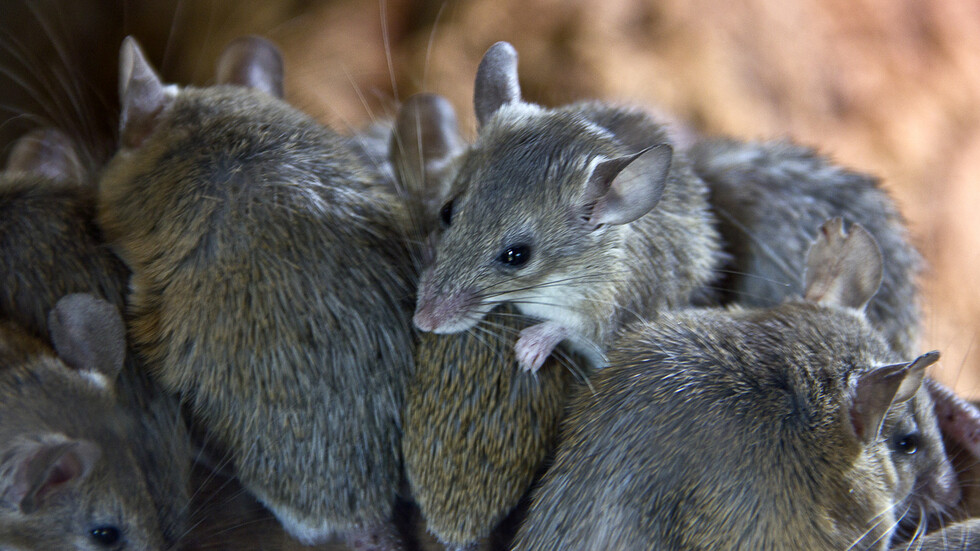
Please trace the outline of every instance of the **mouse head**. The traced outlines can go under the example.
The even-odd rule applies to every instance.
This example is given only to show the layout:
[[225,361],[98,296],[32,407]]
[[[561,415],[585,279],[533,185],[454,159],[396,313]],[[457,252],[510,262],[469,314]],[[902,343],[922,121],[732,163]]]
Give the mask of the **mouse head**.
[[474,102],[480,127],[478,139],[462,156],[448,198],[438,213],[442,230],[434,264],[422,277],[414,322],[420,329],[448,334],[469,328],[494,306],[502,302],[531,304],[552,302],[557,287],[568,302],[585,296],[588,288],[611,275],[598,273],[611,261],[609,248],[619,240],[622,228],[654,208],[662,196],[673,154],[671,146],[662,144],[628,154],[612,134],[573,110],[546,109],[521,101],[517,77],[517,54],[509,43],[498,43],[489,49],[478,69]]
[[162,546],[157,518],[142,475],[124,437],[127,420],[115,404],[113,388],[125,354],[124,328],[119,314],[111,304],[88,295],[70,295],[62,299],[51,312],[51,332],[57,357],[50,349],[9,322],[0,325],[0,519],[0,547],[35,549],[155,549]]

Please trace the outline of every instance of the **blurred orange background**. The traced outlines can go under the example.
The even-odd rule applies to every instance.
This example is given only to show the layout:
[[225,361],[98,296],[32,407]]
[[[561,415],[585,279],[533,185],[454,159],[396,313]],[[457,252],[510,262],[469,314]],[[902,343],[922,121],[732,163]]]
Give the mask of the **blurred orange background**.
[[165,1],[81,0],[74,2],[3,0],[0,40],[6,50],[0,63],[0,153],[6,154],[11,139],[40,123],[67,127],[89,142],[94,166],[110,152],[115,118],[117,51],[123,35],[135,34],[167,81],[207,84],[217,54],[228,41],[242,34],[262,34],[282,46],[286,64],[286,95],[292,103],[342,132],[392,113],[399,99],[421,90],[445,94],[457,106],[465,132],[473,135],[472,80],[485,48],[500,39],[512,42],[520,54],[521,82],[525,98],[547,106],[590,97],[659,108],[703,133],[731,135],[748,139],[787,137],[816,148],[844,165],[880,176],[907,216],[914,240],[931,266],[923,276],[923,349],[940,349],[944,360],[932,373],[968,397],[980,397],[980,271],[980,87],[980,2],[901,0],[825,0],[771,1],[646,0],[286,1]]

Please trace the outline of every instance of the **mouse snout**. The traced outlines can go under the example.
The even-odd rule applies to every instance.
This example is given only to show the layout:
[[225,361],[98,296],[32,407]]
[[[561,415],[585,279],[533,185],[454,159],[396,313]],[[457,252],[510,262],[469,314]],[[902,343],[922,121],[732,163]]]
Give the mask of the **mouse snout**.
[[463,291],[446,294],[441,294],[424,284],[420,291],[416,310],[412,321],[419,330],[441,334],[455,333],[466,330],[476,324],[481,316],[475,312],[475,294]]

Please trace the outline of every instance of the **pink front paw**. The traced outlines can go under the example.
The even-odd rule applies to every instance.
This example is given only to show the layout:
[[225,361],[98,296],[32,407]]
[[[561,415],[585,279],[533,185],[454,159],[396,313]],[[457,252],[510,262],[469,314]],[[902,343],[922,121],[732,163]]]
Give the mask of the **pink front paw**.
[[550,322],[546,322],[523,329],[515,346],[515,352],[520,366],[526,371],[537,372],[556,346],[567,336],[568,332],[564,327]]

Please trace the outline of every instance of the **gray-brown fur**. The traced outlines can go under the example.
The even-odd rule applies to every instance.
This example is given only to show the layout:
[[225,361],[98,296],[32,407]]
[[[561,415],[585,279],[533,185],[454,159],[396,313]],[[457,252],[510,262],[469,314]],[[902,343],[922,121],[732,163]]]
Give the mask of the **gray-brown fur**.
[[[601,371],[572,399],[555,462],[534,494],[527,520],[517,538],[516,550],[581,549],[813,549],[887,549],[917,477],[904,464],[909,457],[898,443],[912,433],[921,436],[919,452],[942,458],[927,476],[936,478],[935,508],[948,508],[958,497],[933,419],[917,419],[912,412],[912,391],[917,400],[925,391],[919,386],[925,365],[936,360],[934,353],[905,366],[856,308],[859,304],[842,305],[795,299],[771,309],[705,309],[664,313],[657,321],[632,325],[610,349],[610,366]],[[861,384],[880,374],[899,378],[871,393],[861,391]],[[885,417],[878,433],[878,416],[867,414],[877,408]]]
[[134,273],[131,288],[131,337],[165,387],[181,395],[217,444],[228,453],[235,473],[277,516],[293,535],[312,542],[334,531],[353,531],[388,522],[399,478],[399,434],[404,385],[411,366],[407,284],[398,267],[406,265],[403,244],[391,241],[398,214],[395,201],[378,201],[384,192],[376,177],[342,139],[275,97],[232,84],[205,88],[185,88],[165,99],[143,139],[136,133],[133,147],[125,148],[108,164],[100,184],[99,221],[112,245]]
[[886,260],[881,288],[866,310],[869,320],[900,355],[911,355],[917,346],[920,316],[916,280],[922,264],[920,256],[910,242],[904,221],[888,193],[874,177],[837,166],[810,149],[786,142],[742,142],[718,139],[699,142],[689,152],[693,167],[709,186],[711,208],[716,212],[723,240],[731,257],[722,286],[728,294],[727,300],[744,305],[768,307],[801,292],[803,260],[815,229],[822,221],[832,217],[842,217],[847,224],[860,223],[874,236]]
[[[512,301],[524,314],[573,327],[569,335],[573,348],[601,364],[602,351],[613,330],[627,320],[654,316],[659,311],[688,304],[694,293],[710,280],[718,261],[718,237],[707,206],[705,185],[691,170],[684,157],[675,151],[662,187],[662,196],[650,212],[629,223],[595,224],[592,217],[605,197],[595,198],[591,187],[601,160],[624,159],[657,144],[670,144],[668,135],[655,121],[635,110],[586,102],[550,109],[524,103],[517,96],[489,114],[477,115],[483,122],[477,140],[459,160],[459,169],[451,190],[451,222],[441,235],[434,264],[422,277],[414,322],[422,328],[446,333],[477,321],[492,305]],[[496,260],[513,244],[530,246],[530,260],[517,270],[502,265]],[[489,51],[483,65],[500,49],[499,43]],[[661,151],[669,151],[669,145],[660,145]]]
[[[66,366],[51,348],[13,322],[0,320],[0,548],[24,550],[96,550],[121,547],[151,551],[164,548],[155,505],[133,452],[131,417],[118,406],[112,386],[121,366],[89,366],[77,347],[71,356],[82,365]],[[109,355],[121,360],[125,349],[121,321],[116,313],[117,333],[107,347],[115,350]],[[98,539],[111,537],[114,530],[119,539],[108,547]],[[62,347],[78,333],[71,330],[69,336],[60,340]]]
[[892,551],[972,551],[980,548],[980,519],[972,519],[951,524],[928,535],[920,537],[910,543],[903,543],[892,547]]
[[555,440],[567,395],[575,379],[574,370],[580,369],[571,357],[552,358],[534,375],[521,370],[514,356],[513,344],[519,330],[527,325],[512,307],[504,306],[490,313],[478,327],[459,335],[421,334],[415,353],[416,372],[408,387],[403,444],[406,472],[414,500],[418,503],[429,530],[447,545],[462,547],[482,541],[519,502],[529,488]]
[[[48,313],[63,296],[73,293],[89,293],[107,300],[123,311],[129,272],[102,241],[101,232],[95,225],[95,189],[91,182],[83,180],[81,171],[71,169],[78,164],[74,146],[59,131],[43,128],[21,139],[11,156],[8,169],[0,174],[0,316],[14,321],[37,337],[49,342]],[[191,456],[189,441],[180,421],[178,403],[151,381],[135,357],[130,356],[120,377],[117,398],[135,420],[130,437],[141,444],[134,447],[160,514],[161,524],[168,541],[176,541],[185,532],[189,494],[188,481]]]

